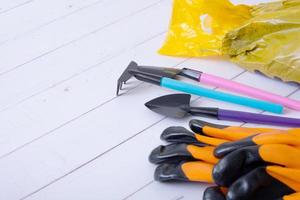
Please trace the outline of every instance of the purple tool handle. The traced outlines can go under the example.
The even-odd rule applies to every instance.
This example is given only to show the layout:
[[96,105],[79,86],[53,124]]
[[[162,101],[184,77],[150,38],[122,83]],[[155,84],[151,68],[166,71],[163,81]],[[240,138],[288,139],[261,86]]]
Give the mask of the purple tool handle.
[[240,121],[249,123],[265,124],[281,126],[294,127],[300,127],[300,119],[283,117],[267,115],[251,113],[238,111],[234,111],[219,109],[218,112],[218,120]]

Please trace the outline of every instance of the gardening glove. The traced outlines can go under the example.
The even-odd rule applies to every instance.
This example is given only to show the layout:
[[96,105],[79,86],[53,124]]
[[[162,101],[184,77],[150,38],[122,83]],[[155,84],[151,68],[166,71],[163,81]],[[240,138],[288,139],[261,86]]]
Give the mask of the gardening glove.
[[190,124],[192,128],[196,127],[200,133],[194,133],[182,127],[170,127],[164,130],[160,139],[172,143],[168,145],[161,145],[153,150],[149,157],[150,162],[156,164],[160,164],[155,171],[155,179],[161,181],[177,180],[192,181],[197,181],[210,183],[214,183],[212,176],[212,170],[214,166],[219,160],[214,156],[215,146],[242,138],[245,138],[251,135],[257,134],[264,131],[269,131],[275,129],[270,129],[235,127],[229,127],[212,124],[197,120],[192,120]]
[[300,129],[292,129],[281,133],[264,133],[234,142],[229,142],[222,144],[215,148],[214,155],[219,158],[223,158],[214,166],[212,174],[214,182],[218,185],[228,187],[228,191],[225,198],[224,192],[217,188],[208,188],[204,194],[204,199],[211,199],[207,197],[219,197],[217,199],[228,199],[233,200],[246,199],[264,199],[268,200],[291,199],[299,198],[300,186],[300,150],[299,146],[300,142],[299,133],[300,135]]
[[[217,186],[213,186],[215,187],[210,187],[206,189],[203,195],[203,200],[224,200],[231,199],[228,197],[226,198],[226,196],[228,189],[219,187]],[[265,190],[260,190],[260,192],[258,193],[253,194],[249,199],[262,200],[299,200],[300,198],[300,193],[295,193],[281,197],[277,198],[270,198],[266,195],[268,195],[268,193],[273,192],[267,189],[269,188],[265,188]]]
[[266,128],[252,128],[233,126],[226,126],[215,124],[209,123],[204,121],[196,120],[191,120],[189,124],[190,127],[193,132],[188,130],[183,127],[175,127],[177,126],[170,127],[164,130],[161,136],[161,139],[171,143],[184,143],[200,145],[208,145],[217,146],[225,142],[238,140],[244,138],[260,133],[274,131],[283,131],[281,130]]
[[[235,151],[253,144],[252,138],[259,144],[272,144],[277,142],[294,145],[297,147],[299,140],[294,140],[299,133],[299,129],[292,129],[287,131],[271,129],[257,129],[261,131],[270,131],[266,133],[256,134],[252,136],[237,142],[231,142],[234,148],[227,148],[231,146],[229,140],[216,148],[215,146],[207,146],[200,137],[200,142],[196,136],[200,136],[207,137],[206,141],[219,140],[223,138],[234,140],[234,137],[242,137],[237,130],[238,136],[233,136],[235,132],[227,132],[232,127],[220,127],[216,128],[202,122],[202,127],[199,121],[192,120],[190,124],[194,130],[196,126],[201,134],[208,134],[215,137],[215,138],[193,133],[182,127],[171,127],[166,129],[162,135],[162,139],[171,142],[176,142],[178,143],[158,147],[150,154],[150,159],[151,163],[162,164],[157,167],[155,174],[155,179],[161,181],[181,180],[186,181],[197,181],[209,183],[217,183],[217,181],[223,181],[227,178],[219,178],[216,182],[215,178],[216,168],[223,162],[223,158],[218,164],[218,160],[214,155],[214,153],[220,157],[228,154],[229,155]],[[278,181],[273,181],[272,187],[265,187],[253,193],[253,195],[247,194],[257,200],[267,198],[260,198],[270,196],[268,199],[272,199],[269,193],[273,193],[267,188],[285,188],[274,196],[280,197],[286,194],[290,194],[298,190],[289,190],[278,183]],[[216,187],[206,189],[203,199],[208,200],[212,199],[216,200],[221,199],[225,199],[225,190]],[[269,156],[265,162],[253,162],[247,167],[239,169],[240,176],[251,172],[252,169],[259,168],[254,171],[252,175],[264,171],[260,168],[266,164],[273,156]],[[279,151],[278,145],[273,147],[275,153],[280,156],[278,158],[282,157],[284,151]],[[289,196],[284,196],[284,199],[288,199],[297,198],[297,193]],[[227,196],[233,194],[238,196],[238,193],[230,188],[229,192]],[[265,175],[263,180],[272,182]],[[257,130],[252,128],[241,128],[245,130]],[[283,164],[275,158],[274,163]],[[232,179],[226,182],[235,182],[234,178]],[[187,143],[179,143],[181,139]],[[251,143],[244,143],[250,139]],[[230,171],[235,169],[232,165]],[[281,152],[281,156],[277,151]],[[270,166],[270,169],[275,168]],[[225,187],[227,185],[222,183]],[[223,172],[222,174],[229,172]]]

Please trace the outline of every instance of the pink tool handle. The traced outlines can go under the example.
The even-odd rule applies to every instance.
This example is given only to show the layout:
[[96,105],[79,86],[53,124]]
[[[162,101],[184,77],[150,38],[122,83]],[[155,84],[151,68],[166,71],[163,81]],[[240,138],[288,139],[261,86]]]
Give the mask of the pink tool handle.
[[225,89],[235,92],[244,94],[253,97],[260,99],[269,101],[280,104],[286,107],[296,110],[300,111],[300,101],[293,100],[288,98],[284,97],[259,89],[239,83],[219,77],[212,75],[204,73],[202,73],[199,79],[199,81],[206,84],[211,85]]

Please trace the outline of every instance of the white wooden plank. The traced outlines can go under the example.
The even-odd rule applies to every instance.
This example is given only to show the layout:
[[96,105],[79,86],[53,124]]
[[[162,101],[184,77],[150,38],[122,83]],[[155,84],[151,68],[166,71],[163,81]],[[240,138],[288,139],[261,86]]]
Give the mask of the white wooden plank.
[[[165,31],[167,28],[167,20],[169,13],[165,11],[171,7],[170,2],[167,1],[148,7],[150,3],[157,2],[157,0],[145,1],[129,0],[130,4],[121,0],[119,4],[108,4],[109,7],[95,6],[95,10],[92,12],[89,11],[88,16],[92,15],[96,15],[107,16],[97,22],[104,26],[110,20],[114,20],[118,15],[112,13],[112,9],[116,11],[127,5],[127,9],[123,11],[117,12],[122,16],[131,13],[132,16],[118,22],[99,31],[90,33],[88,37],[68,45],[42,58],[35,60],[26,66],[23,66],[13,73],[0,76],[0,89],[3,95],[0,99],[0,111],[15,104],[56,85],[63,81],[79,74],[95,65],[104,61],[121,53],[145,40]],[[27,47],[32,40],[23,40],[26,44],[17,44],[11,47],[11,52],[18,47]],[[78,14],[75,28],[79,24],[86,24],[87,19],[79,16]],[[51,40],[51,33],[49,33],[47,43],[56,43]],[[22,52],[16,53],[19,58],[22,59],[25,49]],[[142,18],[150,23],[146,24],[138,18]],[[11,59],[7,62],[15,60],[11,54]],[[41,51],[39,48],[32,48],[35,50]],[[72,34],[77,31],[72,29]],[[62,40],[65,35],[60,35]],[[27,56],[32,56],[30,51]],[[141,8],[144,12],[138,12]],[[165,18],[164,24],[161,18]],[[83,26],[82,31],[87,27]],[[1,49],[3,52],[8,50]],[[113,39],[107,40],[108,37]],[[122,34],[119,33],[122,29]],[[35,75],[34,79],[31,77]]]
[[[105,63],[82,75],[66,82],[46,93],[42,94],[30,99],[15,107],[0,114],[0,118],[6,123],[1,124],[1,129],[5,131],[0,135],[0,139],[3,145],[0,146],[0,155],[4,155],[8,153],[45,133],[78,116],[90,109],[107,101],[114,97],[116,88],[116,80],[130,60],[134,58],[144,64],[150,64],[161,63],[165,66],[170,66],[182,61],[182,59],[167,59],[156,55],[155,51],[164,37],[159,37],[150,43],[141,46],[135,50]],[[234,68],[234,65],[228,63],[223,65],[224,72],[217,70],[218,68],[211,65],[199,65],[202,62],[198,62],[198,68],[207,71],[215,69],[214,71],[219,71],[218,74],[227,78],[230,78],[240,73],[241,69]],[[19,135],[20,128],[29,133],[24,135]],[[192,63],[188,63],[183,66],[188,66]],[[103,77],[101,74],[107,74]],[[192,65],[196,66],[197,62]],[[108,87],[103,87],[104,84]]]
[[54,22],[75,12],[96,3],[101,3],[101,0],[56,0],[46,1],[48,0],[28,1],[20,5],[23,5],[17,9],[11,10],[1,15],[0,22],[1,27],[0,40],[0,46],[9,41],[14,40],[20,37],[44,26]]
[[[1,125],[0,141],[4,145],[0,145],[0,149],[1,155],[5,154],[20,146],[61,125],[93,108],[106,102],[115,97],[116,87],[116,81],[131,59],[148,63],[154,58],[158,61],[163,61],[167,65],[174,65],[179,62],[182,62],[183,59],[176,59],[172,58],[168,59],[161,59],[156,55],[155,50],[164,37],[160,37],[152,43],[147,43],[125,54],[100,65],[90,71],[53,88],[47,92],[30,99],[15,107],[0,114],[0,119],[5,121]],[[20,129],[28,133],[29,134],[21,134]]]
[[197,184],[161,184],[156,182],[152,182],[155,166],[148,162],[148,157],[152,149],[162,143],[159,138],[163,129],[174,124],[186,126],[185,121],[171,120],[165,120],[165,121],[152,127],[131,140],[112,150],[93,162],[88,164],[83,168],[73,173],[27,199],[36,200],[40,199],[47,200],[80,199],[87,199],[91,200],[102,199],[118,200],[123,199],[146,199],[167,199],[174,200],[179,197],[183,196],[187,199],[201,199],[204,186]]
[[[153,94],[157,92],[157,88],[146,85],[137,89],[134,95],[128,95],[111,102],[107,106],[103,106],[95,112],[90,111],[85,117],[81,118],[80,123],[72,123],[51,133],[44,139],[40,139],[39,142],[35,142],[27,148],[18,151],[7,157],[0,160],[0,164],[2,169],[0,173],[2,179],[0,184],[4,186],[0,192],[1,199],[17,199],[52,181],[58,177],[81,165],[83,160],[86,161],[102,153],[113,146],[118,144],[137,133],[146,127],[152,125],[157,120],[156,117],[151,117],[142,104],[145,100],[150,99]],[[128,103],[134,101],[138,104],[134,107],[127,107]],[[147,95],[137,95],[147,90]],[[126,118],[131,118],[129,123]],[[67,113],[68,109],[63,111]],[[115,112],[107,116],[111,112]],[[22,185],[15,185],[19,183]]]
[[25,5],[33,2],[35,0],[3,0],[1,1],[0,10],[0,14],[3,14],[11,11],[15,9],[20,8]]
[[[14,188],[16,196],[11,196],[12,185],[8,183],[6,177],[2,177],[7,187],[3,190],[2,196],[14,198],[26,194],[75,168],[83,162],[104,151],[156,122],[160,117],[147,110],[142,104],[155,96],[165,93],[156,87],[149,87],[149,85],[145,85],[140,88],[130,95],[125,95],[110,102],[97,110],[97,115],[90,113],[78,121],[76,127],[70,124],[70,130],[65,130],[61,128],[49,133],[47,139],[36,141],[23,149],[20,149],[7,157],[1,159],[0,164],[4,169],[3,173],[9,176],[14,176],[10,179],[16,182],[20,182],[28,176],[29,183],[19,188]],[[155,46],[142,46],[129,54],[122,56],[107,63],[52,90],[52,91],[32,99],[32,101],[20,106],[10,114],[5,115],[2,119],[11,124],[3,133],[11,133],[3,135],[6,141],[1,141],[9,148],[6,144],[15,145],[17,143],[22,144],[31,138],[35,138],[60,125],[67,120],[80,117],[86,111],[102,104],[102,102],[114,96],[115,90],[115,81],[131,58],[135,58],[145,64],[159,62],[167,59],[157,56],[154,51],[162,41],[158,40]],[[220,71],[216,74],[225,75],[229,78],[237,74],[236,70],[231,70],[232,63],[223,66],[226,72]],[[15,162],[15,158],[19,160],[19,155],[27,159],[18,165],[18,169],[9,168],[11,162]],[[109,69],[111,73],[100,79],[98,77]],[[133,81],[128,87],[132,88],[139,82]],[[213,66],[199,66],[198,68],[204,70]],[[127,107],[129,102],[135,102],[136,106]],[[165,65],[169,67],[174,60],[172,59]],[[122,126],[122,134],[115,134],[121,131],[117,128]],[[21,129],[28,134],[19,133]],[[18,137],[13,137],[14,133],[17,133]],[[82,151],[79,155],[76,149]],[[22,173],[21,167],[27,173]],[[28,168],[28,164],[35,167]],[[105,83],[107,87],[100,87],[104,85]],[[67,87],[69,92],[65,92]],[[16,119],[20,115],[20,120]],[[126,118],[130,119],[129,123],[126,119]],[[24,156],[30,154],[28,158]],[[66,141],[70,139],[75,141]],[[118,123],[118,127],[114,126]],[[93,137],[101,137],[98,139]],[[39,159],[47,159],[42,161]],[[42,175],[47,171],[46,175]]]
[[[2,56],[0,62],[0,74],[7,73],[17,68],[24,67],[24,65],[37,60],[53,52],[66,46],[70,46],[77,41],[89,36],[93,35],[111,25],[118,22],[125,17],[129,17],[161,1],[158,0],[147,0],[140,1],[136,0],[120,1],[122,0],[114,1],[104,0],[94,6],[82,10],[46,26],[43,26],[37,30],[18,39],[6,43],[0,47],[0,52]],[[99,49],[98,54],[101,54],[104,50],[101,51],[101,44],[98,44]],[[168,18],[162,18],[162,20],[168,21]],[[111,37],[111,41],[115,38]]]
[[150,185],[144,189],[134,194],[134,195],[124,199],[129,200],[133,200],[148,199],[150,195],[152,197],[151,198],[159,200],[195,200],[202,199],[203,192],[206,187],[206,184],[194,183],[170,183],[165,184],[157,182],[152,182],[154,183]]

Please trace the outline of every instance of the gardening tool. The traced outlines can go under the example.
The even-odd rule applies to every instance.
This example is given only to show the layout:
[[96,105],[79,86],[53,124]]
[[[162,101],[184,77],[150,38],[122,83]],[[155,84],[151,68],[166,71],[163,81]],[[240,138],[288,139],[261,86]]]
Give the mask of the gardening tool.
[[[161,75],[169,78],[176,79],[180,76],[182,76],[202,83],[220,88],[239,93],[243,94],[259,99],[276,103],[295,110],[300,110],[300,101],[295,100],[291,99],[256,88],[240,83],[230,80],[225,79],[221,77],[199,71],[192,69],[187,68],[179,69],[169,68],[153,67],[137,66],[140,70],[152,73],[151,70],[148,71],[149,68],[156,69],[156,71],[162,71]],[[132,62],[132,65],[137,65],[136,63]]]
[[191,115],[200,116],[211,117],[216,118],[220,120],[225,120],[247,122],[261,124],[265,124],[281,126],[296,127],[300,127],[300,119],[275,116],[260,114],[245,112],[229,110],[222,109],[211,107],[191,107],[190,104],[191,95],[187,94],[173,94],[159,97],[148,102],[144,105],[153,111],[166,116],[171,117],[178,118],[182,118],[189,114]]
[[119,90],[122,89],[122,84],[129,80],[133,76],[137,79],[142,81],[161,86],[167,88],[187,93],[219,100],[233,103],[276,113],[283,113],[283,106],[265,101],[253,99],[249,98],[226,93],[204,88],[199,86],[194,85],[176,80],[177,76],[183,76],[198,81],[201,74],[202,73],[194,70],[185,69],[163,68],[156,67],[138,66],[136,62],[131,62],[118,80],[117,89],[117,95],[119,94]]

